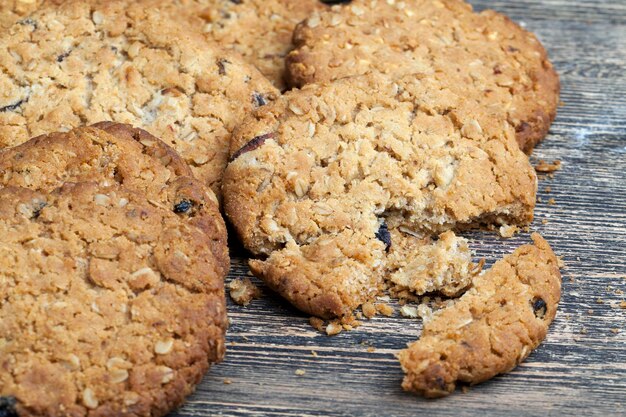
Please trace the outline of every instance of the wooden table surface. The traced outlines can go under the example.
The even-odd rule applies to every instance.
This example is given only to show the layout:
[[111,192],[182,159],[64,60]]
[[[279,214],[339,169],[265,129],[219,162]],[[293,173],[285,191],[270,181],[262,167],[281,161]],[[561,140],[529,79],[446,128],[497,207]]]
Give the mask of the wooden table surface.
[[[626,415],[626,310],[619,307],[626,294],[626,0],[526,0],[494,1],[471,1],[477,9],[492,8],[505,13],[539,35],[561,76],[563,105],[546,141],[535,150],[531,160],[561,160],[564,168],[553,177],[540,179],[540,191],[533,230],[540,231],[566,263],[563,273],[563,295],[558,315],[543,345],[513,372],[444,399],[426,400],[402,392],[400,384],[403,374],[393,354],[420,335],[421,321],[399,317],[397,310],[393,317],[368,320],[360,329],[329,338],[311,329],[307,318],[263,287],[264,295],[245,309],[228,301],[232,324],[228,334],[227,357],[223,363],[214,366],[185,406],[172,416],[303,416],[516,415],[533,416],[582,415]],[[487,231],[467,234],[478,257],[486,257],[490,263],[530,240],[526,233],[505,241]],[[233,243],[230,279],[247,276],[246,254]],[[305,376],[295,375],[295,369],[306,370]],[[556,205],[547,204],[550,198],[555,198]]]

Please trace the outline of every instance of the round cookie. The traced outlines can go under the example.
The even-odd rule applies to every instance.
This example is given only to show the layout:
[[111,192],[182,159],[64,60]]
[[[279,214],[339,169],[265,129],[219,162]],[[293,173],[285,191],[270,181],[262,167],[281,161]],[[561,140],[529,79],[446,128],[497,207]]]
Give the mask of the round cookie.
[[555,316],[561,293],[561,277],[556,256],[546,241],[537,234],[533,234],[534,245],[525,245],[495,264],[492,268],[474,279],[473,287],[452,306],[436,312],[432,319],[425,322],[420,340],[413,343],[398,355],[405,374],[403,389],[431,398],[446,396],[454,391],[457,383],[476,384],[513,369],[530,355],[546,336],[548,328]]
[[[394,247],[393,236],[396,232],[411,236],[436,234],[451,229],[474,227],[479,225],[526,224],[532,220],[536,191],[536,175],[526,156],[517,146],[514,131],[502,118],[496,117],[470,99],[456,94],[435,79],[410,75],[393,82],[383,75],[373,73],[289,92],[275,102],[257,111],[238,128],[231,143],[231,161],[225,172],[223,191],[225,210],[246,247],[255,255],[267,257],[250,263],[253,272],[300,309],[321,317],[344,316],[375,295],[383,284],[388,252]],[[457,261],[440,263],[454,266]]]
[[176,3],[176,7],[182,7],[182,11],[189,14],[197,24],[201,25],[208,38],[215,41],[225,48],[234,50],[240,54],[250,63],[254,65],[280,90],[285,90],[285,57],[293,47],[292,38],[295,26],[314,12],[323,10],[326,6],[319,0],[241,0],[237,1],[227,0],[182,0]]
[[228,144],[232,130],[243,116],[275,98],[278,92],[257,70],[238,57],[205,40],[203,36],[176,17],[152,7],[149,1],[130,2],[116,0],[105,2],[66,2],[59,7],[39,9],[23,24],[15,24],[0,41],[0,147],[14,146],[40,134],[52,131],[68,130],[74,127],[106,120],[127,123],[147,130],[173,147],[192,168],[195,175],[217,192],[228,155]]
[[0,187],[5,186],[23,187],[44,192],[50,192],[66,183],[95,182],[103,186],[115,184],[122,185],[147,199],[150,203],[178,214],[181,220],[204,231],[210,242],[210,248],[218,262],[221,278],[225,276],[229,268],[226,228],[220,214],[217,200],[213,192],[195,179],[190,169],[176,152],[164,143],[147,132],[127,125],[110,122],[103,122],[93,126],[78,128],[66,133],[56,133],[40,136],[18,146],[0,151]]
[[397,1],[375,0],[354,0],[350,4],[315,14],[298,26],[294,34],[295,49],[287,58],[288,74],[293,85],[298,86],[376,71],[396,76],[411,73],[417,73],[437,79],[456,93],[470,98],[490,111],[503,113],[514,127],[520,147],[528,153],[546,134],[555,117],[559,99],[559,78],[548,59],[546,51],[536,37],[513,22],[506,16],[490,10],[475,14],[470,5],[461,0],[415,0]]
[[210,237],[170,209],[152,204],[141,194],[116,184],[105,186],[91,182],[67,184],[49,193],[18,187],[0,187],[0,290],[3,295],[0,312],[0,396],[5,404],[3,412],[23,417],[100,416],[162,416],[181,404],[199,382],[211,363],[221,360],[224,353],[224,335],[227,325],[221,267],[210,249]]

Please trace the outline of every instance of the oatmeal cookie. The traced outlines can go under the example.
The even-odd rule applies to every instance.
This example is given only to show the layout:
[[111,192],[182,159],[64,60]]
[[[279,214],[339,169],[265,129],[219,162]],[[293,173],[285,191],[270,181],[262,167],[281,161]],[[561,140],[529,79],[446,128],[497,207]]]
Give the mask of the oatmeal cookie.
[[63,0],[0,0],[0,31],[10,27],[18,21],[25,18],[27,16],[38,9],[43,3],[54,4],[58,4]]
[[457,383],[477,384],[514,368],[525,359],[545,338],[548,327],[554,318],[560,298],[561,280],[557,258],[546,241],[537,234],[533,234],[534,245],[525,245],[495,264],[492,268],[474,279],[473,288],[467,292],[452,306],[439,311],[430,320],[425,322],[421,338],[398,355],[405,374],[403,389],[429,397],[441,397],[453,392]]
[[189,167],[176,152],[164,143],[147,132],[127,125],[110,122],[102,122],[90,127],[77,128],[67,133],[54,133],[34,138],[21,145],[0,151],[0,187],[7,186],[23,187],[44,192],[50,192],[66,183],[95,182],[105,186],[117,183],[144,196],[151,204],[170,210],[179,215],[180,219],[202,229],[210,240],[210,246],[223,276],[228,272],[229,264],[226,229],[220,213],[216,197],[212,192],[195,179]]
[[92,182],[68,183],[59,189],[48,192],[10,186],[0,188],[0,292],[3,296],[0,308],[0,393],[3,415],[17,415],[21,417],[108,416],[162,416],[181,404],[186,396],[191,393],[211,364],[223,358],[226,320],[222,265],[210,249],[210,238],[205,232],[185,221],[170,208],[151,204],[142,194],[114,183],[108,186]]
[[292,42],[293,31],[296,25],[314,12],[327,8],[320,0],[180,0],[173,5],[178,8],[182,6],[182,12],[188,14],[192,21],[201,26],[202,30],[208,37],[227,49],[231,49],[239,53],[250,63],[254,65],[280,90],[286,90],[285,75],[285,57],[293,47]]
[[[513,129],[502,119],[494,116],[470,99],[458,95],[432,78],[420,79],[412,75],[393,81],[382,75],[373,73],[289,92],[276,102],[257,111],[238,128],[231,144],[231,161],[225,172],[223,193],[226,212],[246,247],[260,258],[250,261],[251,271],[304,312],[326,318],[346,315],[377,293],[382,285],[388,252],[393,246],[392,236],[394,232],[428,235],[486,224],[527,224],[532,220],[536,191],[536,175],[526,156],[517,145]],[[424,288],[434,288],[425,282]]]
[[0,148],[17,145],[32,137],[52,131],[68,130],[74,127],[106,120],[127,123],[145,129],[163,140],[179,152],[198,178],[217,192],[228,155],[228,145],[232,130],[244,115],[274,99],[279,92],[257,70],[237,56],[220,48],[170,15],[152,7],[145,1],[130,2],[114,0],[105,2],[68,1],[57,7],[40,9],[24,21],[12,26],[0,39]]
[[555,117],[559,99],[559,78],[548,58],[546,51],[536,37],[513,22],[507,17],[491,10],[475,13],[470,5],[461,0],[414,0],[396,1],[374,0],[354,0],[350,4],[314,14],[297,27],[294,36],[296,48],[287,58],[288,74],[292,84],[297,86],[376,71],[397,75],[416,73],[439,80],[448,88],[460,95],[468,97],[493,112],[503,112],[514,127],[520,147],[528,153],[546,134]]

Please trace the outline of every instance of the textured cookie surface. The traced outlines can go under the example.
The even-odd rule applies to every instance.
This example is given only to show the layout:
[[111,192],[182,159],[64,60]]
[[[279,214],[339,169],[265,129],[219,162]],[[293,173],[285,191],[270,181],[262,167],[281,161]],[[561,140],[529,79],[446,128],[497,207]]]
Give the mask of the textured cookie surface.
[[212,192],[195,179],[190,169],[176,152],[159,140],[145,131],[122,124],[110,122],[103,122],[90,127],[78,128],[66,133],[55,133],[38,137],[16,147],[0,151],[0,186],[22,187],[45,192],[50,192],[66,183],[95,182],[104,186],[118,184],[141,195],[153,204],[170,210],[179,214],[180,219],[202,229],[210,240],[210,247],[218,261],[218,265],[225,275],[229,269],[226,229],[220,214],[216,197]]
[[517,145],[512,129],[501,119],[492,116],[474,102],[456,95],[431,78],[420,80],[411,75],[393,83],[382,75],[372,74],[323,85],[310,85],[299,91],[289,92],[276,102],[261,109],[243,123],[232,138],[232,160],[225,173],[224,184],[225,209],[247,248],[257,255],[268,255],[268,259],[251,261],[251,269],[273,288],[304,311],[323,317],[346,315],[378,291],[394,233],[428,234],[483,224],[525,224],[532,219],[536,189],[536,177],[532,167]]
[[294,85],[331,80],[374,71],[397,75],[417,73],[438,79],[457,94],[469,97],[493,112],[503,112],[516,130],[517,139],[522,149],[528,151],[545,136],[556,114],[559,92],[559,81],[543,47],[534,35],[522,29],[505,16],[489,10],[474,14],[470,5],[460,0],[416,0],[396,1],[374,0],[356,0],[345,6],[336,6],[331,10],[316,14],[297,27],[294,37],[296,48],[288,57],[288,73]]
[[156,206],[136,192],[114,184],[107,187],[94,183],[77,183],[46,193],[18,187],[0,188],[0,291],[3,295],[0,308],[0,396],[14,402],[19,416],[55,417],[68,416],[162,416],[182,403],[212,363],[220,360],[224,352],[224,334],[226,327],[222,268],[210,249],[209,239],[205,232],[183,220],[171,209]]
[[128,123],[147,130],[175,148],[190,165],[196,176],[217,191],[226,162],[231,131],[243,115],[275,97],[277,91],[257,70],[237,57],[222,50],[166,13],[161,13],[148,2],[109,1],[105,2],[67,2],[58,7],[41,9],[24,22],[12,26],[0,41],[0,147],[14,146],[34,136],[106,120]]
[[[45,1],[41,0],[0,0],[0,29],[7,29],[15,23],[29,14],[35,11]],[[54,1],[58,3],[58,0]]]
[[293,31],[296,25],[316,11],[323,10],[326,6],[318,0],[178,0],[173,7],[182,7],[182,12],[190,14],[194,22],[200,25],[207,36],[226,48],[234,50],[240,54],[250,63],[254,65],[280,89],[285,89],[285,57],[293,47],[292,42]]
[[554,318],[560,297],[561,278],[556,257],[547,242],[538,235],[533,234],[534,245],[525,245],[495,264],[492,268],[474,279],[473,288],[464,294],[455,305],[440,311],[431,321],[425,322],[421,338],[399,354],[399,358],[406,375],[403,382],[403,389],[429,397],[441,397],[453,392],[457,383],[476,384],[513,369],[529,355],[545,338],[548,327]]

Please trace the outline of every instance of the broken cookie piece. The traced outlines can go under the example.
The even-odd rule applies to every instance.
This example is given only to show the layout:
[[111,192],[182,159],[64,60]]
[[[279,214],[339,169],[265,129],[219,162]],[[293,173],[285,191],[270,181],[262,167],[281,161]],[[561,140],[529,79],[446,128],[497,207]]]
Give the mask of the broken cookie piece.
[[[507,122],[470,99],[456,94],[436,79],[420,79],[414,75],[393,79],[377,73],[308,87],[287,93],[276,101],[258,109],[239,125],[231,143],[231,156],[237,156],[228,166],[222,183],[225,209],[245,247],[257,258],[250,261],[251,271],[270,287],[306,313],[327,319],[346,316],[379,294],[390,274],[404,267],[394,279],[419,292],[441,291],[445,294],[456,294],[468,285],[471,278],[469,257],[462,243],[452,235],[446,235],[430,249],[419,249],[419,245],[430,244],[430,237],[454,230],[505,224],[526,225],[532,220],[537,186],[535,171],[516,143],[514,130]],[[402,239],[415,241],[415,245],[404,245]],[[421,269],[419,262],[431,263]]]
[[253,300],[261,297],[261,290],[248,278],[244,278],[243,280],[239,279],[235,279],[229,283],[230,296],[233,301],[239,305],[246,306]]
[[477,384],[514,368],[525,359],[544,339],[549,325],[554,319],[561,292],[561,277],[556,256],[546,241],[537,234],[533,234],[534,245],[523,246],[474,279],[473,287],[468,291],[453,305],[435,313],[431,320],[425,322],[421,338],[398,355],[405,374],[403,389],[431,398],[446,396],[455,390],[457,383]]
[[430,244],[422,244],[412,248],[406,248],[407,244],[392,256],[389,263],[397,269],[389,275],[389,281],[399,287],[406,288],[419,295],[436,291],[448,296],[453,296],[457,295],[471,284],[472,277],[475,270],[471,261],[471,252],[466,239],[456,236],[453,232],[449,231],[440,235],[437,241]]

